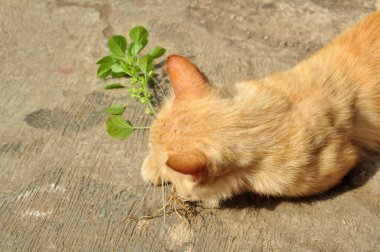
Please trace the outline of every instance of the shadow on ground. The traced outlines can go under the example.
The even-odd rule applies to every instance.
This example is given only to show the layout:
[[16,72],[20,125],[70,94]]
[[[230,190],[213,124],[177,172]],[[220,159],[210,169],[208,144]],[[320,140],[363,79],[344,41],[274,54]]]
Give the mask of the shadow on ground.
[[330,190],[324,193],[313,196],[298,198],[280,198],[263,196],[252,193],[246,193],[236,196],[230,200],[224,201],[221,205],[222,208],[231,208],[238,209],[249,208],[274,210],[279,205],[284,202],[311,204],[315,202],[329,200],[347,192],[358,188],[366,184],[380,169],[380,155],[375,153],[370,153],[367,157],[363,158],[359,164],[343,178],[341,183]]

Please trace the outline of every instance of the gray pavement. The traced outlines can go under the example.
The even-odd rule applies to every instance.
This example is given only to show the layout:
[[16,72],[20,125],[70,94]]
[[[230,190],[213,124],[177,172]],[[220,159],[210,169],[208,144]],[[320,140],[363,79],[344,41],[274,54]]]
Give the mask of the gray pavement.
[[[142,107],[123,92],[103,90],[106,81],[97,78],[95,61],[106,54],[107,38],[113,34],[125,34],[135,25],[143,25],[150,31],[151,45],[158,44],[168,49],[167,54],[176,53],[190,57],[209,77],[216,85],[228,85],[232,82],[254,78],[292,66],[361,18],[380,7],[379,0],[331,0],[253,1],[245,0],[227,1],[111,0],[34,0],[2,0],[0,4],[0,193],[0,251],[296,251],[380,251],[380,171],[380,156],[374,153],[346,177],[341,185],[324,195],[300,200],[286,200],[244,195],[225,203],[222,209],[200,209],[199,214],[191,219],[191,225],[183,225],[175,214],[148,220],[127,220],[127,216],[147,214],[160,206],[161,187],[150,187],[146,197],[142,200],[147,188],[140,177],[140,167],[147,152],[147,132],[139,131],[126,141],[117,141],[110,138],[105,131],[104,122],[106,117],[103,108],[115,102],[128,101],[127,117],[137,125],[150,125],[152,118],[144,115]],[[162,64],[158,65],[159,80],[166,88],[169,84]]]

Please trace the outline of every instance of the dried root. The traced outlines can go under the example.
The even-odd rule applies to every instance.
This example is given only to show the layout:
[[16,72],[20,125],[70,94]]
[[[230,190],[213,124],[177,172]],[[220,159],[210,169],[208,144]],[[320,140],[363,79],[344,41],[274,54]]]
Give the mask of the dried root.
[[168,194],[168,198],[161,208],[155,210],[153,213],[139,217],[135,216],[128,216],[126,220],[134,220],[134,221],[151,219],[175,213],[178,218],[180,219],[183,224],[189,224],[191,218],[198,214],[195,203],[185,200],[181,198],[176,194],[176,190],[173,185],[170,194]]

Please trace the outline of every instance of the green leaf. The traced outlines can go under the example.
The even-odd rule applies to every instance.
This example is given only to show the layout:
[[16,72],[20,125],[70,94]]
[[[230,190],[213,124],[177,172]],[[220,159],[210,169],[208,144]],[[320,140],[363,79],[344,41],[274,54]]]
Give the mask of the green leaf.
[[124,88],[125,86],[119,83],[111,83],[113,84],[109,84],[105,86],[105,89],[113,89]]
[[103,78],[104,78],[110,75],[112,70],[111,69],[111,68],[113,64],[111,63],[104,63],[106,64],[101,64],[98,69],[97,72],[98,77]]
[[126,61],[127,60],[125,56],[126,55],[121,56],[117,56],[117,55],[112,54],[110,55],[114,60],[114,61],[118,60],[119,61]]
[[138,27],[134,27],[129,33],[130,38],[136,43],[140,43],[144,40],[147,40],[149,34],[147,30],[142,26],[136,26]]
[[135,71],[132,70],[134,69],[129,69],[128,66],[128,64],[122,64],[124,63],[120,64],[121,69],[122,67],[123,72],[130,76],[131,78],[134,74],[135,76]]
[[128,64],[124,62],[119,62],[117,63],[116,63],[111,67],[112,71],[112,75],[117,77],[118,76],[124,76],[126,74],[130,76],[133,76],[133,71],[130,71],[132,70],[128,68]]
[[114,73],[119,73],[124,72],[122,67],[120,65],[116,64],[113,64],[111,68]]
[[106,121],[106,125],[107,131],[111,137],[121,140],[127,139],[131,134],[134,130],[134,128],[131,124],[131,123],[125,120],[122,116],[118,115],[110,115]]
[[125,37],[120,35],[116,35],[111,37],[108,43],[109,50],[114,54],[117,56],[125,56],[125,54],[127,46],[127,42]]
[[156,46],[151,49],[149,54],[155,59],[156,58],[158,58],[162,56],[166,51],[167,50],[163,48],[158,46]]
[[125,108],[125,106],[119,105],[113,105],[109,107],[104,110],[110,114],[115,115],[120,115],[124,112]]
[[150,55],[146,55],[139,59],[138,64],[139,67],[144,74],[148,74],[153,68],[153,57]]
[[138,48],[140,44],[135,44],[137,43],[133,42],[129,45],[131,46],[128,48],[128,54],[130,55],[137,56],[138,52],[137,54],[137,51],[139,49],[141,48]]
[[144,49],[148,42],[148,41],[149,40],[145,39],[140,42],[132,42],[129,49],[129,54],[136,56],[138,55],[138,53]]
[[116,73],[111,71],[111,76],[114,78],[118,78],[122,77],[126,75],[124,72],[118,73]]
[[111,64],[115,61],[114,60],[111,56],[108,56],[104,57],[95,63],[98,64]]

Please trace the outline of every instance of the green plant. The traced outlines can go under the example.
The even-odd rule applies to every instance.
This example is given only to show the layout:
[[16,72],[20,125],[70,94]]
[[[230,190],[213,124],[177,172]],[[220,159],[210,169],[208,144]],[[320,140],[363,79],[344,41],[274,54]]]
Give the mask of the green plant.
[[[138,26],[129,31],[129,36],[132,42],[128,44],[127,40],[124,36],[118,35],[113,36],[109,39],[108,46],[111,54],[100,59],[97,63],[99,66],[97,72],[98,77],[103,78],[110,76],[114,78],[126,77],[130,77],[130,84],[126,86],[119,83],[108,84],[105,89],[127,88],[128,93],[146,107],[146,113],[153,115],[157,114],[155,107],[152,101],[152,95],[148,87],[154,87],[154,60],[162,56],[166,51],[163,47],[156,46],[151,49],[148,54],[140,57],[139,55],[148,43],[148,32],[143,26]],[[135,127],[121,116],[124,112],[126,106],[120,105],[113,105],[105,110],[110,114],[106,122],[107,132],[114,138],[122,140],[128,138],[133,131],[137,129],[146,129],[150,127]]]

